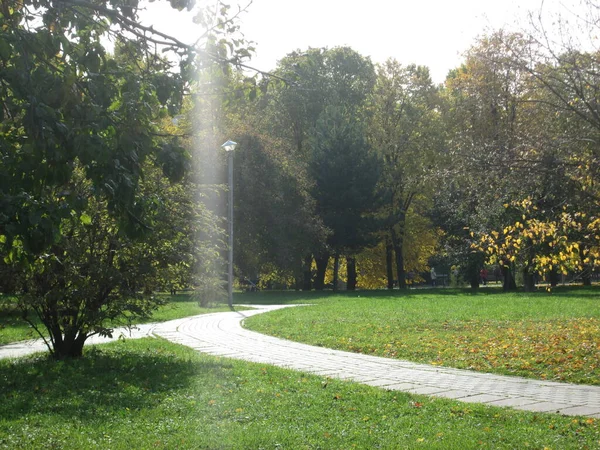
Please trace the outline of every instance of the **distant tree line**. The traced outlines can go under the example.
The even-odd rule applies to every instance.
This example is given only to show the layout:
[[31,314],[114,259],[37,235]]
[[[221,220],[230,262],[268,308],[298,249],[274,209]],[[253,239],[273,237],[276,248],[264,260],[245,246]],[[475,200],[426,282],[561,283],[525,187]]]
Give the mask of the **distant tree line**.
[[[599,53],[597,48],[586,49],[569,34],[550,34],[543,23],[532,21],[530,30],[517,33],[500,30],[479,39],[466,54],[463,65],[451,71],[442,85],[434,85],[425,66],[403,65],[392,59],[378,66],[349,48],[326,48],[292,52],[280,60],[272,78],[249,79],[232,75],[230,89],[247,92],[233,101],[224,125],[242,141],[251,137],[253,144],[241,148],[237,158],[242,166],[257,152],[277,155],[278,164],[298,181],[293,182],[297,197],[305,199],[296,211],[278,211],[278,202],[271,202],[271,213],[257,215],[254,221],[238,220],[237,267],[241,274],[259,274],[266,280],[287,278],[287,285],[303,289],[323,289],[329,281],[336,289],[341,264],[346,287],[405,287],[434,263],[457,266],[460,277],[477,289],[484,264],[501,271],[507,291],[516,288],[517,277],[527,291],[535,288],[535,280],[544,279],[555,286],[561,274],[570,273],[587,285],[598,258],[598,200],[597,183],[600,104]],[[237,182],[246,187],[237,197],[237,208],[249,211],[258,206],[268,187],[288,209],[293,202],[281,184],[268,184],[274,168],[264,166],[240,174]],[[597,32],[598,6],[589,1],[589,20],[579,24],[581,34]],[[284,263],[277,260],[280,255],[289,255]],[[260,236],[250,242],[245,236]]]

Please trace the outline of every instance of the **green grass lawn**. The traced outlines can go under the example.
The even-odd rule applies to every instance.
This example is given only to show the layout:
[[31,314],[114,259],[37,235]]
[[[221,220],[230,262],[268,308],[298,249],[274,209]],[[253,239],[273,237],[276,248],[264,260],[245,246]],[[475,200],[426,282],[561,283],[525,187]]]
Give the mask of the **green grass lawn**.
[[0,345],[12,342],[34,338],[34,332],[30,325],[21,319],[20,314],[14,307],[14,297],[0,294]]
[[0,448],[17,449],[370,449],[378,448],[391,449],[523,449],[591,449],[600,447],[600,420],[524,412],[399,393],[262,365],[206,356],[156,338],[121,342],[95,347],[84,359],[58,362],[40,356],[0,362]]
[[[506,294],[490,287],[475,294],[465,291],[449,289],[411,290],[404,294],[393,292],[359,292],[321,295],[292,293],[283,296],[283,302],[312,303],[311,307],[286,309],[252,317],[245,321],[245,326],[256,331],[319,346],[452,367],[534,378],[600,385],[600,289],[560,288],[550,294],[544,292],[529,294],[520,293]],[[258,302],[268,303],[278,297],[269,294],[256,295]]]
[[[136,323],[161,322],[201,314],[225,311],[229,311],[227,305],[219,304],[208,308],[199,306],[198,302],[192,298],[190,294],[179,294],[174,296],[163,294],[157,294],[165,298],[166,303],[158,308],[149,319],[137,321]],[[30,326],[28,323],[21,319],[19,312],[14,307],[13,298],[8,296],[0,296],[0,345],[22,340],[35,339],[39,337]],[[120,323],[116,322],[114,326],[124,325],[124,321]]]

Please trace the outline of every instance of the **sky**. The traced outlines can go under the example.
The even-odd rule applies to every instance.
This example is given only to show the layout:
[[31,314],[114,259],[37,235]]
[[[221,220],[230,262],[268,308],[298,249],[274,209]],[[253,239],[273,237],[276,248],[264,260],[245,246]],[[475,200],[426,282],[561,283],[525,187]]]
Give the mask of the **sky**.
[[[435,0],[307,0],[297,1],[275,0],[253,0],[251,4],[239,3],[248,8],[240,14],[241,31],[247,40],[255,42],[256,53],[248,64],[263,71],[269,71],[275,68],[277,61],[291,51],[313,47],[331,47],[347,45],[378,64],[391,57],[403,64],[416,64],[429,66],[434,83],[442,83],[448,71],[461,65],[464,52],[475,43],[476,38],[491,30],[503,27],[514,30],[527,25],[528,11],[539,11],[542,5],[547,12],[563,6],[572,0]],[[174,11],[167,3],[153,2],[146,5],[147,10],[141,16],[143,23],[174,35],[189,43],[194,42],[202,31],[191,22],[192,13]],[[232,10],[237,10],[236,0],[232,0]]]

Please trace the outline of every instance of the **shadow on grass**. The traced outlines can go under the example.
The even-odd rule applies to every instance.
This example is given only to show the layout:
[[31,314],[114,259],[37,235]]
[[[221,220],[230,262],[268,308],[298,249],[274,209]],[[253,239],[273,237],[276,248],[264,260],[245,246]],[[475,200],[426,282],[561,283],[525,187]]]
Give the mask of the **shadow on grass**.
[[191,293],[180,293],[173,295],[168,294],[164,293],[166,294],[159,294],[159,296],[164,298],[168,303],[188,303],[192,302],[196,303],[197,302],[193,297]]
[[306,302],[319,302],[334,298],[338,300],[346,298],[390,298],[431,297],[474,296],[503,295],[521,297],[539,296],[543,297],[552,295],[564,297],[589,297],[600,296],[600,288],[596,286],[589,287],[577,286],[560,286],[553,289],[552,293],[548,293],[545,287],[540,287],[534,292],[524,292],[520,291],[504,293],[501,285],[481,286],[478,290],[474,291],[469,288],[460,288],[438,287],[434,288],[422,287],[403,290],[363,290],[334,292],[330,290],[304,292],[306,291],[264,291],[234,294],[234,304],[255,304],[259,305],[280,304],[290,304]]
[[[421,288],[401,290],[368,290],[346,291],[334,292],[330,290],[303,292],[305,291],[264,291],[235,294],[234,299],[235,304],[288,304],[319,301],[331,299],[358,298],[408,298],[416,296],[436,296],[443,297],[470,294],[474,293],[469,289],[451,288]],[[481,289],[474,294],[479,295],[483,295],[498,294],[502,292],[499,288],[489,287]]]
[[263,291],[239,293],[235,293],[233,298],[234,302],[234,306],[245,304],[265,305],[278,304],[291,304],[309,302],[316,300],[325,299],[329,297],[341,295],[330,291],[313,291],[309,292],[301,291],[294,291],[267,290]]
[[100,347],[92,347],[82,359],[58,361],[39,355],[12,361],[0,361],[0,417],[9,420],[17,419],[32,414],[51,414],[65,419],[96,420],[129,411],[158,406],[168,391],[187,387],[193,378],[206,373],[223,370],[225,364],[195,362],[181,357],[172,351],[169,346],[151,339],[128,342],[126,347],[118,343]]

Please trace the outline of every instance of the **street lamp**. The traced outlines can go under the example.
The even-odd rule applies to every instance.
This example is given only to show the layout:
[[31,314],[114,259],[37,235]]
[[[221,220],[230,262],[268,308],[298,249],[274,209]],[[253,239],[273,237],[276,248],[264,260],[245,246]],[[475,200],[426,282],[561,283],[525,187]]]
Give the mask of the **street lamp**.
[[238,143],[229,140],[220,146],[227,152],[228,156],[228,222],[229,226],[228,241],[228,306],[233,310],[233,159],[234,151]]

